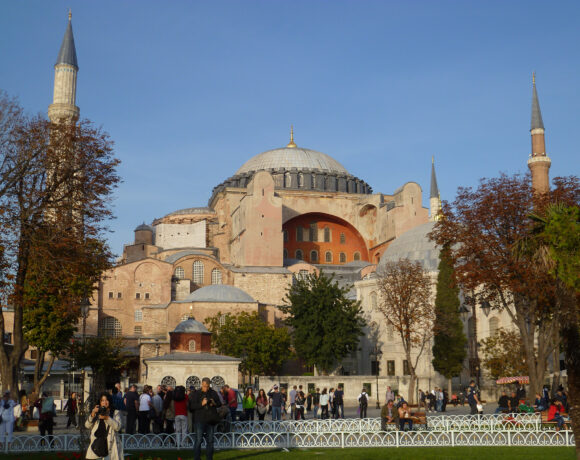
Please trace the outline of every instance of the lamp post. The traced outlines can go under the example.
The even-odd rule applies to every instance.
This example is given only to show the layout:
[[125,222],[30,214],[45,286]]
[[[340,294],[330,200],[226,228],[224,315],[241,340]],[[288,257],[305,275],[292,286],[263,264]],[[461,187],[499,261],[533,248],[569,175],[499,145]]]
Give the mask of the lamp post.
[[376,342],[373,348],[370,352],[370,356],[373,361],[375,365],[374,373],[376,377],[376,408],[378,409],[380,408],[379,393],[379,387],[378,380],[380,368],[380,357],[382,356],[382,352],[380,346]]

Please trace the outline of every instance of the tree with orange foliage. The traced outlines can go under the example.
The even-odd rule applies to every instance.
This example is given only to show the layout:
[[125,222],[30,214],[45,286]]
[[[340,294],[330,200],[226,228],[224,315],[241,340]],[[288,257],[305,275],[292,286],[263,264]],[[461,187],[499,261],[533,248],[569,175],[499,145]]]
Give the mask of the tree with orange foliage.
[[412,262],[407,259],[402,259],[397,262],[388,262],[381,271],[377,273],[380,293],[380,299],[378,303],[378,309],[384,315],[386,320],[399,335],[406,357],[411,378],[410,382],[408,400],[413,404],[417,381],[416,368],[422,354],[433,335],[433,329],[435,318],[435,310],[432,295],[433,279],[419,262]]
[[546,268],[535,262],[532,257],[517,250],[518,241],[530,234],[533,224],[529,217],[532,212],[545,206],[550,201],[574,201],[578,193],[578,182],[576,178],[554,179],[555,186],[548,196],[534,194],[529,176],[516,175],[512,176],[502,175],[498,178],[482,179],[477,189],[460,187],[453,204],[443,203],[444,218],[437,222],[430,236],[439,245],[449,247],[457,283],[465,289],[474,290],[480,302],[488,301],[493,309],[506,312],[521,336],[530,380],[530,395],[540,391],[547,368],[548,357],[557,345],[558,327],[554,282]]

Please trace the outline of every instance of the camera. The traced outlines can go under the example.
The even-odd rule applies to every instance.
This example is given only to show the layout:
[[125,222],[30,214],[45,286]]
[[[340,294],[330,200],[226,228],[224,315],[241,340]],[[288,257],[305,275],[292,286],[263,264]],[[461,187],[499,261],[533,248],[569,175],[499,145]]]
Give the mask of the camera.
[[97,415],[102,416],[103,416],[107,415],[109,411],[107,407],[103,406],[100,406],[98,410],[98,411]]

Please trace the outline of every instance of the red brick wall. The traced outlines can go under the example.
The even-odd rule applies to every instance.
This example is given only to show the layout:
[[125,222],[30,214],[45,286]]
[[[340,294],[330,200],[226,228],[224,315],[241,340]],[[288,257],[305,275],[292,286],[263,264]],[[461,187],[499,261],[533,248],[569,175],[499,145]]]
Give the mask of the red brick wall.
[[175,351],[190,352],[189,343],[193,339],[196,343],[195,352],[211,352],[211,334],[191,333],[180,333],[170,332],[170,347],[171,351]]
[[[326,214],[310,213],[293,218],[284,224],[283,228],[287,236],[284,242],[284,248],[287,252],[289,258],[295,258],[296,250],[302,250],[303,258],[306,262],[324,264],[328,263],[335,264],[340,264],[340,252],[345,254],[347,263],[353,261],[355,252],[360,253],[360,260],[369,261],[368,251],[363,238],[353,226],[338,218]],[[317,222],[318,233],[318,241],[314,242],[308,241],[297,242],[297,228],[302,226],[304,239],[309,239],[309,229],[312,222]],[[324,230],[327,226],[330,231],[330,242],[324,242]],[[311,260],[311,250],[318,250],[318,261]],[[326,262],[325,254],[329,250],[332,254],[332,262]],[[344,233],[345,244],[340,242],[340,233]]]

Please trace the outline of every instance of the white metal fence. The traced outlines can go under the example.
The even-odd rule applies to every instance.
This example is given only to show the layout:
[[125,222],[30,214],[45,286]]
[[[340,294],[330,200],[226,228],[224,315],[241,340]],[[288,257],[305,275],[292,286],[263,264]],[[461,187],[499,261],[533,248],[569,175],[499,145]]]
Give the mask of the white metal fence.
[[[515,422],[508,425],[502,424],[501,417],[489,416],[448,416],[428,418],[428,429],[402,432],[393,427],[386,431],[380,431],[380,419],[361,419],[264,422],[239,422],[232,424],[232,432],[216,434],[214,440],[215,449],[305,448],[392,447],[465,446],[574,446],[574,436],[571,430],[555,431],[553,427],[542,427],[540,418],[521,414],[514,417]],[[79,434],[54,435],[50,440],[37,435],[16,435],[10,447],[3,445],[6,452],[79,451]],[[138,435],[122,434],[124,449],[137,451],[191,449],[196,436],[190,433],[177,447],[175,435],[158,434]]]

